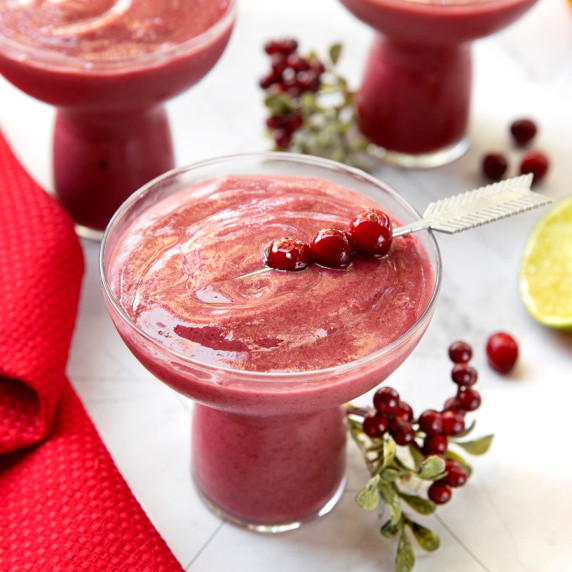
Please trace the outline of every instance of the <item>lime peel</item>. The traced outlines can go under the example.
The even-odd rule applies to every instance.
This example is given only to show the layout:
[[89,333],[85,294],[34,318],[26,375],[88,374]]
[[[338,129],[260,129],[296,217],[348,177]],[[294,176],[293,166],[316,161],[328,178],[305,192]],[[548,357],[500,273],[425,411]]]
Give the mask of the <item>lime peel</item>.
[[572,329],[572,194],[558,201],[537,224],[529,236],[524,251],[519,282],[522,301],[532,317],[545,326],[562,329]]

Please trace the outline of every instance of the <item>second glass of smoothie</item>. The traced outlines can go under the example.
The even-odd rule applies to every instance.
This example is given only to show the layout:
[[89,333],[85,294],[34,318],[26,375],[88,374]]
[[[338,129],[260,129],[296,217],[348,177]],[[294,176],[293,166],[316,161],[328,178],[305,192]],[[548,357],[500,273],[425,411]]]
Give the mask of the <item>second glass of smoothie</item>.
[[170,128],[164,102],[194,85],[213,67],[222,54],[229,39],[235,18],[235,0],[192,0],[184,2],[163,2],[159,0],[91,0],[87,2],[27,2],[17,1],[0,3],[0,73],[22,91],[57,108],[53,144],[53,175],[56,196],[74,220],[81,235],[100,238],[112,215],[126,198],[145,183],[175,166]]
[[292,154],[268,153],[223,157],[174,170],[144,186],[119,209],[105,233],[101,250],[101,273],[108,309],[118,332],[137,359],[160,380],[194,401],[192,440],[193,477],[200,494],[209,507],[229,521],[260,532],[288,531],[331,510],[344,489],[346,429],[344,404],[380,384],[406,359],[424,334],[434,312],[441,280],[440,254],[432,234],[427,231],[394,239],[390,253],[379,259],[356,257],[346,269],[331,269],[315,264],[300,272],[275,270],[249,275],[264,267],[264,250],[269,241],[287,235],[307,242],[323,227],[345,228],[357,213],[372,205],[391,214],[395,225],[419,219],[417,212],[395,192],[367,174],[331,161]]

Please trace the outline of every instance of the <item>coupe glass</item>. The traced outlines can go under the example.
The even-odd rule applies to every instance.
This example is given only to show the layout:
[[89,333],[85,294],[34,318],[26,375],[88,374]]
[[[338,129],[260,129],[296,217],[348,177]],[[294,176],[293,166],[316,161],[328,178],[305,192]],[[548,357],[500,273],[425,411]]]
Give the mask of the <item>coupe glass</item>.
[[[180,43],[165,43],[156,51],[103,59],[67,55],[51,49],[49,40],[40,47],[19,43],[0,33],[0,73],[18,88],[33,97],[56,107],[53,153],[54,190],[59,200],[75,221],[80,234],[99,239],[113,214],[131,193],[150,180],[174,167],[174,154],[169,124],[164,102],[194,85],[213,67],[222,54],[229,39],[235,18],[235,0],[230,0],[227,9],[216,23],[199,35]],[[126,2],[116,2],[106,15],[121,7]]]
[[102,240],[100,265],[103,287],[110,315],[121,337],[138,360],[161,381],[194,401],[192,433],[192,470],[196,486],[206,504],[225,519],[244,527],[263,532],[278,532],[292,529],[331,510],[343,491],[345,480],[346,422],[344,404],[380,384],[407,358],[422,337],[433,315],[441,282],[440,254],[432,233],[423,230],[418,237],[429,258],[433,281],[429,280],[430,299],[417,320],[407,331],[389,344],[358,360],[320,370],[264,373],[216,366],[193,359],[169,348],[151,337],[133,322],[118,301],[114,277],[109,275],[110,264],[119,242],[137,217],[158,202],[178,191],[226,175],[255,175],[316,177],[353,190],[375,200],[406,223],[419,219],[416,210],[393,190],[365,173],[328,160],[292,154],[264,153],[222,157],[174,170],[152,181],[130,197],[111,220]]
[[464,153],[468,147],[467,126],[470,110],[472,67],[471,42],[500,30],[513,22],[531,7],[537,0],[339,0],[346,8],[376,32],[366,64],[362,83],[357,95],[358,119],[361,131],[383,150],[385,160],[406,167],[434,167],[450,162]]

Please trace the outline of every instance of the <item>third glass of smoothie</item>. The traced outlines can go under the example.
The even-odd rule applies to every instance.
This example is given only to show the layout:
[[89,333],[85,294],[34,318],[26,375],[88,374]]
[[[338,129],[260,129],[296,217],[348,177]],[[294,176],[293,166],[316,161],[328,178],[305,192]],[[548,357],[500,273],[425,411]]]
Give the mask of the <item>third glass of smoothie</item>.
[[467,128],[470,108],[472,69],[471,42],[506,27],[532,6],[536,0],[340,0],[343,5],[362,21],[374,28],[376,33],[367,60],[362,83],[357,96],[359,123],[361,131],[383,150],[385,159],[405,167],[434,167],[450,162],[464,153],[468,147]]
[[157,378],[194,401],[192,441],[193,480],[206,504],[229,521],[257,531],[274,532],[292,529],[333,509],[344,488],[346,428],[344,404],[378,385],[406,359],[424,334],[435,309],[441,278],[440,254],[432,234],[426,231],[394,239],[390,252],[380,259],[356,256],[348,267],[333,269],[314,264],[301,271],[272,270],[250,274],[264,267],[264,251],[270,240],[287,235],[308,242],[322,227],[345,228],[356,213],[373,206],[390,213],[395,225],[419,219],[417,212],[395,192],[367,174],[327,160],[289,154],[269,153],[217,158],[171,172],[151,182],[126,201],[113,218],[102,240],[101,271],[106,300],[113,322],[130,350]]

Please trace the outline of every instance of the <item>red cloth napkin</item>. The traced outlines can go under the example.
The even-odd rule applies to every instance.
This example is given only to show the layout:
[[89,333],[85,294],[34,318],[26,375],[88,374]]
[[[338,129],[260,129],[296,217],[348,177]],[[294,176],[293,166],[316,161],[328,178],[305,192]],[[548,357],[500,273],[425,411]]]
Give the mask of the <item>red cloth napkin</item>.
[[72,222],[55,201],[33,181],[18,162],[0,133],[0,570],[9,572],[30,571],[173,571],[182,569],[137,502],[117,469],[64,373],[75,321],[83,271],[83,256]]

